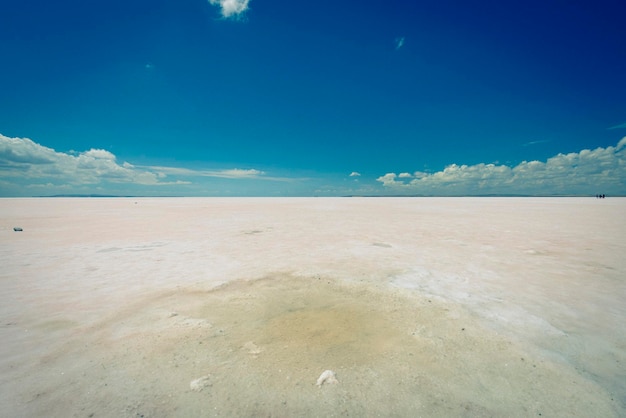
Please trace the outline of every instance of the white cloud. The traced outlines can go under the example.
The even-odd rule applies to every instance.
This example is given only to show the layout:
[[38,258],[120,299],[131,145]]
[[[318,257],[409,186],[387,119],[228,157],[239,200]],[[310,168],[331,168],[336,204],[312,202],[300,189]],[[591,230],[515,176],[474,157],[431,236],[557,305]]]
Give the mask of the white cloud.
[[42,164],[53,163],[56,158],[56,153],[53,149],[39,145],[28,139],[12,138],[6,137],[0,134],[0,164],[7,164],[16,165],[21,163]]
[[608,130],[621,129],[625,129],[626,127],[626,123],[621,123],[623,124],[620,124],[607,128]]
[[236,169],[232,169],[216,171],[213,175],[214,177],[231,178],[255,178],[260,176],[265,172],[254,169],[240,169],[234,168]]
[[36,179],[58,184],[94,184],[106,180],[112,182],[129,182],[146,185],[158,183],[157,176],[153,173],[135,170],[124,164],[119,166],[114,155],[108,151],[99,149],[92,149],[79,153],[63,153],[38,144],[28,138],[10,138],[0,134],[0,171],[5,178],[18,177],[22,180]]
[[399,37],[394,40],[395,44],[395,49],[397,50],[401,48],[404,44],[405,42],[405,38],[403,37]]
[[496,194],[520,194],[543,195],[574,194],[590,194],[601,193],[626,195],[626,136],[615,147],[597,148],[593,150],[583,150],[578,153],[559,154],[545,161],[525,161],[514,167],[492,164],[461,165],[451,164],[441,171],[433,173],[415,172],[412,179],[404,173],[398,174],[388,173],[376,179],[385,187],[392,189],[396,193],[401,191],[408,194],[445,195]]
[[221,8],[221,13],[224,18],[237,17],[244,13],[248,9],[248,5],[250,0],[209,0],[209,3],[213,5],[219,5]]
[[406,184],[401,182],[397,182],[396,179],[397,175],[394,173],[388,173],[378,178],[377,181],[383,183],[383,186],[403,186]]
[[412,176],[412,174],[405,172],[399,174],[399,178],[411,178]]
[[352,177],[358,177],[362,175],[358,172],[353,171],[355,172],[351,172],[349,176]]
[[550,142],[550,140],[535,140],[537,141],[532,141],[524,143],[522,146],[526,147],[538,144]]
[[197,170],[179,167],[155,166],[146,166],[142,168],[151,169],[161,175],[173,175],[193,177],[215,177],[219,178],[242,179],[259,178],[265,174],[265,172],[254,169],[242,169],[234,168],[236,169],[213,170]]
[[281,180],[271,177],[261,177],[266,173],[255,169],[194,170],[180,167],[136,166],[128,162],[118,163],[115,155],[104,149],[92,149],[82,152],[58,152],[53,149],[41,145],[27,138],[11,138],[0,134],[0,195],[8,195],[22,188],[35,188],[78,191],[87,188],[110,187],[114,185],[147,186],[171,186],[191,184],[190,178],[199,177],[212,177],[228,179],[253,179],[262,178],[270,180]]

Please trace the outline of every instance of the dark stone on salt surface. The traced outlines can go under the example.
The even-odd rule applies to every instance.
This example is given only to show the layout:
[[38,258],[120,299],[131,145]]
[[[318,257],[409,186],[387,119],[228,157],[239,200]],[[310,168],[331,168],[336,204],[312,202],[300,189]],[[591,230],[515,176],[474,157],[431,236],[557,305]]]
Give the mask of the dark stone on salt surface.
[[20,232],[24,230],[20,227],[15,227],[12,229],[16,232]]

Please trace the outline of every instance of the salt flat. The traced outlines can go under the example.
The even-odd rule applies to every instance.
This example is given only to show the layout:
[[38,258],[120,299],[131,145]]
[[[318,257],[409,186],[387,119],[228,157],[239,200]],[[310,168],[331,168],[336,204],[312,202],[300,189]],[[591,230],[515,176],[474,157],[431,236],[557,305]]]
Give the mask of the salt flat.
[[[8,416],[378,416],[625,416],[626,404],[626,198],[90,198],[0,199],[0,408]],[[335,371],[339,384],[316,386],[316,380],[326,368]]]

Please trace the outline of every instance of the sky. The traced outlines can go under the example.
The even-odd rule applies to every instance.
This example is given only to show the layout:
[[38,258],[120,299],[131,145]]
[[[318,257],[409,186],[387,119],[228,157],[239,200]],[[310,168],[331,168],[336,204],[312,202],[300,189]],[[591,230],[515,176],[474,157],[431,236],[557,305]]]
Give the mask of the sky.
[[467,1],[441,0],[423,1],[159,0],[84,1],[0,0],[0,197],[69,194],[178,196],[513,195],[626,195],[626,27],[622,1]]

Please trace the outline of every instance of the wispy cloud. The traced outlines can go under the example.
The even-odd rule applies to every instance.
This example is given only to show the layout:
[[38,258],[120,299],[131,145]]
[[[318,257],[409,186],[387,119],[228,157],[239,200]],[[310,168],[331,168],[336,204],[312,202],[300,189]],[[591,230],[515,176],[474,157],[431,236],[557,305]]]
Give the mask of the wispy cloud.
[[359,177],[362,175],[358,172],[354,172],[356,171],[352,172],[351,172],[349,176],[352,177]]
[[417,172],[413,174],[405,173],[388,173],[376,179],[386,188],[393,189],[395,193],[434,195],[510,194],[552,195],[565,194],[594,194],[599,192],[626,195],[626,136],[614,147],[598,148],[594,150],[583,150],[577,153],[559,154],[545,161],[525,161],[513,167],[491,164],[461,165],[453,164],[438,172],[432,173]]
[[626,129],[626,123],[621,123],[623,124],[620,124],[607,128],[608,130],[621,129]]
[[221,13],[224,18],[236,18],[242,15],[246,11],[248,10],[249,0],[208,0],[210,4],[220,6],[221,10]]
[[405,37],[396,37],[394,41],[396,50],[400,49],[404,45],[405,41]]
[[530,141],[523,144],[521,145],[525,147],[539,144],[544,143],[550,142],[550,140],[536,140],[534,141]]
[[80,152],[59,152],[53,149],[39,144],[27,138],[11,138],[0,134],[0,195],[9,195],[22,188],[62,189],[79,191],[83,188],[105,188],[114,185],[126,185],[142,187],[155,187],[189,185],[194,183],[196,178],[205,177],[239,180],[263,179],[268,180],[291,180],[272,177],[266,177],[264,172],[256,169],[243,169],[237,168],[213,170],[197,170],[181,167],[137,166],[127,162],[119,163],[115,155],[106,150],[96,149]]
[[140,167],[153,171],[162,175],[170,175],[194,177],[211,177],[233,179],[243,179],[260,178],[266,173],[262,171],[254,169],[242,169],[234,168],[236,169],[213,170],[197,170],[179,167],[157,166],[142,166]]

